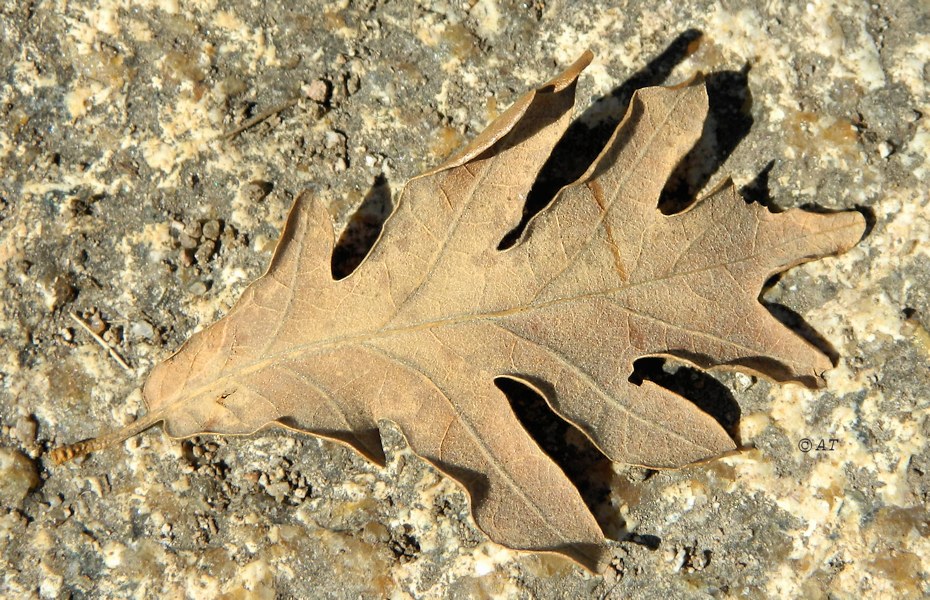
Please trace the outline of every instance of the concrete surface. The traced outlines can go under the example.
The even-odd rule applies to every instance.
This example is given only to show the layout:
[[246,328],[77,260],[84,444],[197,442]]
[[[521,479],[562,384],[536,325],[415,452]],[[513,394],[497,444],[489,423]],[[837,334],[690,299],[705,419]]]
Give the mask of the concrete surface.
[[[930,9],[925,2],[712,2],[668,3],[529,0],[309,2],[297,7],[287,1],[64,0],[0,4],[0,475],[0,596],[12,598],[602,598],[925,597],[930,559],[930,393],[930,244]],[[612,569],[595,576],[559,558],[511,552],[490,542],[475,527],[460,489],[412,456],[397,431],[384,432],[389,467],[381,471],[343,448],[288,432],[268,431],[240,439],[203,437],[173,442],[156,429],[79,463],[55,468],[43,453],[127,422],[144,411],[138,389],[151,366],[223,312],[267,262],[291,199],[306,187],[325,197],[340,228],[366,196],[340,265],[375,227],[405,180],[442,160],[528,88],[547,79],[588,47],[598,56],[579,85],[579,125],[553,180],[572,170],[570,157],[587,157],[622,114],[632,89],[708,73],[714,110],[703,145],[668,188],[670,206],[731,175],[749,198],[778,207],[862,208],[874,223],[865,241],[844,256],[796,268],[774,283],[764,298],[778,316],[836,351],[838,364],[823,391],[773,385],[736,373],[706,373],[645,361],[644,374],[714,407],[750,452],[679,472],[658,472],[599,462],[571,431],[548,424],[530,399],[522,412],[579,481],[607,533],[619,539]],[[68,314],[75,313],[129,364],[126,370]]]

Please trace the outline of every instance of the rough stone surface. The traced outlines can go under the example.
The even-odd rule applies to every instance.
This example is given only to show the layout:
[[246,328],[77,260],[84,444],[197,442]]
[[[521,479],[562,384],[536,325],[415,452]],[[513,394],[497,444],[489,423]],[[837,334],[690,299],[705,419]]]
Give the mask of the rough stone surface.
[[29,492],[38,485],[39,479],[35,466],[31,460],[21,452],[7,448],[0,448],[0,502],[9,507],[18,508]]
[[[0,496],[0,597],[447,598],[924,597],[930,594],[930,444],[930,256],[930,15],[924,1],[795,3],[787,0],[673,3],[565,1],[284,2],[77,0],[3,3],[0,12],[0,445],[13,462],[38,468],[36,484]],[[442,160],[527,88],[545,80],[588,47],[598,55],[578,89],[582,125],[571,133],[549,183],[572,171],[571,157],[590,160],[637,86],[678,82],[701,70],[708,75],[714,110],[705,138],[668,189],[667,208],[731,175],[749,198],[780,208],[809,205],[829,210],[862,207],[874,224],[862,244],[843,256],[796,268],[773,283],[764,298],[776,315],[837,352],[823,391],[773,385],[745,376],[644,361],[643,374],[710,406],[751,451],[702,466],[660,473],[597,461],[577,433],[543,419],[538,403],[524,402],[531,428],[579,481],[606,532],[618,541],[612,570],[595,576],[559,558],[510,552],[488,541],[474,526],[461,490],[410,454],[399,432],[386,428],[387,468],[381,471],[340,446],[278,430],[243,438],[172,441],[156,430],[76,464],[53,468],[43,452],[130,421],[144,410],[137,389],[147,371],[195,330],[219,317],[266,264],[292,197],[307,187],[325,199],[339,228],[349,225],[339,264],[367,241],[405,180]],[[68,315],[79,315],[130,367],[126,371]]]

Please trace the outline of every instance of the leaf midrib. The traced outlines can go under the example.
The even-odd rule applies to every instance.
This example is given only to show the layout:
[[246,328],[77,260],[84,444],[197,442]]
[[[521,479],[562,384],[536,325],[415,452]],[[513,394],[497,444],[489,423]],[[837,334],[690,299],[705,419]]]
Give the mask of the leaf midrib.
[[[668,274],[664,276],[590,293],[561,297],[538,303],[496,311],[477,313],[467,313],[430,321],[328,338],[305,344],[294,345],[286,350],[269,355],[236,368],[231,372],[192,389],[183,388],[177,392],[175,399],[164,404],[173,405],[187,398],[195,398],[205,393],[219,383],[260,371],[275,362],[288,360],[325,349],[368,342],[434,328],[450,326],[472,321],[488,321],[548,308],[552,306],[608,295],[642,286],[693,275],[753,260],[764,254],[770,254],[772,249],[767,252],[758,252],[739,259],[711,265],[694,270]],[[826,230],[817,231],[815,235],[825,235],[855,227],[855,223]],[[624,305],[623,309],[634,315],[651,320],[659,320],[654,316],[641,313]],[[682,325],[662,323],[684,329]],[[739,345],[729,340],[722,340],[729,344]]]

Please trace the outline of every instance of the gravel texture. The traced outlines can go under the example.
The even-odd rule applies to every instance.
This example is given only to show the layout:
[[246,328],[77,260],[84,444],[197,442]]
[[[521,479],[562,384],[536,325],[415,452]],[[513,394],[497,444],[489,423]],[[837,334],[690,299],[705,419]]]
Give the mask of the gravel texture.
[[[670,3],[528,0],[307,2],[73,0],[0,3],[0,581],[4,598],[433,598],[926,597],[930,592],[930,332],[930,199],[930,8],[921,0],[882,2],[708,2]],[[579,117],[542,189],[550,188],[595,154],[637,87],[682,81],[698,70],[707,73],[713,111],[703,141],[670,184],[664,203],[671,209],[732,175],[747,197],[775,208],[861,209],[872,223],[864,242],[841,257],[804,265],[775,280],[764,298],[776,315],[838,357],[822,391],[770,384],[738,373],[705,373],[677,364],[643,361],[642,374],[705,404],[752,450],[702,466],[664,473],[606,463],[529,397],[514,401],[526,424],[577,479],[607,534],[616,540],[616,558],[607,573],[594,575],[561,558],[507,551],[476,530],[460,488],[412,455],[399,431],[384,428],[388,467],[380,470],[338,445],[275,429],[236,439],[204,436],[177,442],[154,430],[76,463],[53,467],[46,450],[129,422],[145,411],[138,389],[150,367],[223,313],[267,263],[291,200],[309,188],[327,202],[337,228],[347,228],[335,268],[350,270],[406,179],[440,162],[525,90],[547,79],[589,47],[598,55],[579,85]]]

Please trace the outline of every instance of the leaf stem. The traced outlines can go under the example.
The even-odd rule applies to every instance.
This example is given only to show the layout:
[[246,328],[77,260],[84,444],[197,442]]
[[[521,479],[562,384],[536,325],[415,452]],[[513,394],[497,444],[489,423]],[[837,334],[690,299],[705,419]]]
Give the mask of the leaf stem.
[[87,439],[76,443],[60,446],[49,452],[52,460],[59,465],[72,459],[105,449],[143,432],[164,419],[163,411],[154,411],[118,430],[112,431],[99,437]]

